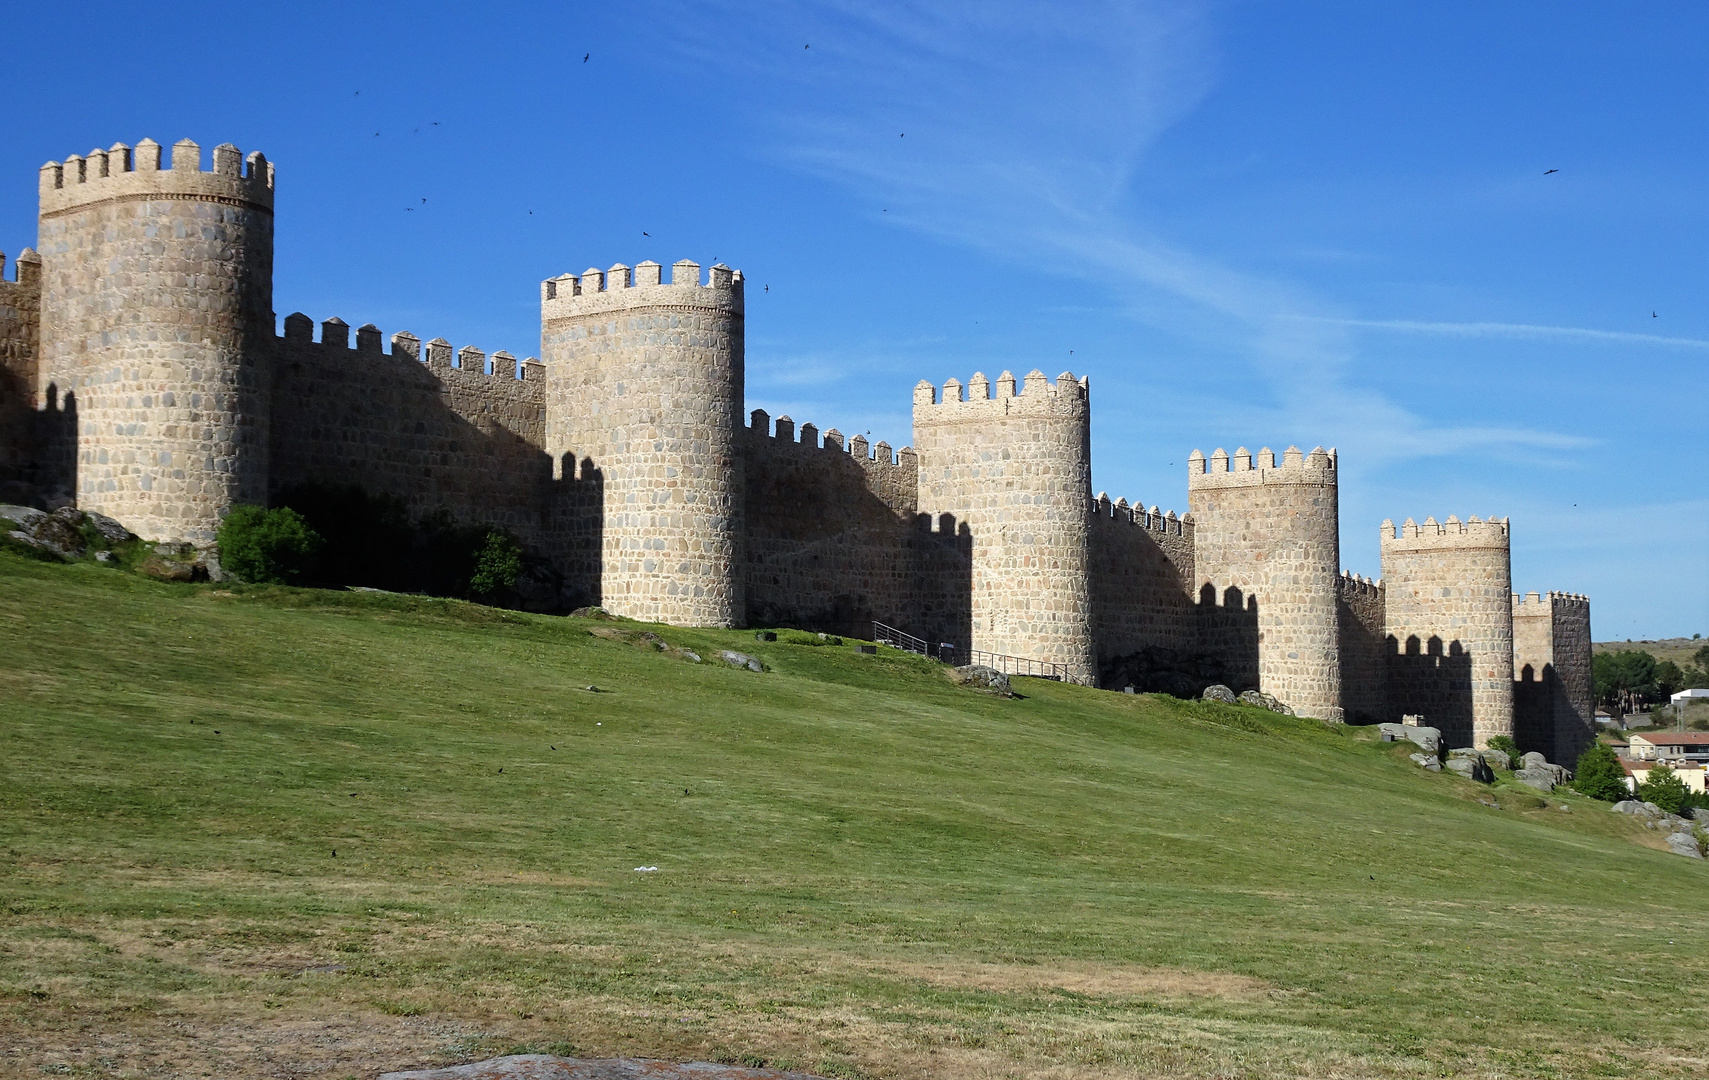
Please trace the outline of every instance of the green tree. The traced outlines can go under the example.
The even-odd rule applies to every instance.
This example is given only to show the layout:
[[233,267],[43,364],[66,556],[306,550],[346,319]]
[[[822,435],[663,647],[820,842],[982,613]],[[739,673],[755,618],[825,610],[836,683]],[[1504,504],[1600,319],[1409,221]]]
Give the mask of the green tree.
[[1669,813],[1677,813],[1686,803],[1689,793],[1684,783],[1672,769],[1664,764],[1659,764],[1649,772],[1646,780],[1637,787],[1637,798],[1652,803]]
[[475,567],[470,579],[470,588],[475,594],[486,597],[503,590],[514,589],[522,571],[522,552],[516,542],[504,532],[495,529],[488,531],[475,560]]
[[1613,802],[1626,798],[1629,793],[1625,783],[1625,772],[1614,750],[1604,743],[1596,742],[1581,755],[1576,765],[1572,786],[1581,793],[1593,798]]
[[1628,693],[1644,697],[1655,697],[1656,659],[1648,653],[1641,650],[1623,650],[1599,653],[1593,657],[1593,676],[1596,698],[1611,705],[1618,703],[1622,695]]
[[322,545],[322,538],[293,510],[282,506],[270,510],[254,505],[239,505],[230,511],[221,524],[217,536],[222,568],[244,581],[255,583],[293,583],[312,567]]
[[1685,674],[1672,660],[1661,660],[1654,667],[1654,680],[1658,697],[1667,697],[1686,686]]

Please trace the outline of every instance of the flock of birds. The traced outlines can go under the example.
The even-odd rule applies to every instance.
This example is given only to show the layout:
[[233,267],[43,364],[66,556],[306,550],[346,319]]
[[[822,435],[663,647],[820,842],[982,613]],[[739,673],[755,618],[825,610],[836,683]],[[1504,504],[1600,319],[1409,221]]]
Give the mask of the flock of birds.
[[[1559,168],[1551,168],[1544,171],[1542,175],[1546,176],[1558,173]],[[582,63],[587,64],[591,57],[591,52],[583,54]],[[419,207],[413,206],[404,207],[405,212],[414,212]],[[432,121],[431,127],[441,127],[440,121]],[[650,239],[650,233],[643,231],[641,235]],[[1652,311],[1652,318],[1659,318],[1658,312]],[[411,132],[418,135],[421,129],[417,127]],[[424,197],[421,200],[421,205],[426,205],[428,199]],[[804,43],[803,49],[810,49],[810,43]],[[376,131],[374,137],[381,137],[382,132]],[[905,138],[905,132],[899,132],[899,138]],[[764,285],[764,291],[769,293],[769,285]],[[354,92],[354,96],[360,96],[360,90]],[[532,216],[534,212],[531,208],[527,213]],[[881,212],[888,213],[888,209],[884,208]]]

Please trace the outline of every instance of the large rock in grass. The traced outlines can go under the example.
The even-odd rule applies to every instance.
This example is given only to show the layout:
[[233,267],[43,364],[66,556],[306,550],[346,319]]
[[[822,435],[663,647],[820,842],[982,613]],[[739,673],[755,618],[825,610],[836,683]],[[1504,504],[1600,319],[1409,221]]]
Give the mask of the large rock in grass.
[[1483,758],[1491,767],[1506,770],[1510,770],[1515,767],[1511,756],[1504,751],[1493,748],[1486,748],[1481,751]]
[[1428,771],[1437,772],[1443,771],[1441,761],[1435,753],[1419,753],[1410,754],[1410,760]]
[[950,669],[947,674],[956,685],[1004,697],[1012,697],[1012,688],[1009,678],[1005,673],[984,665],[971,664]]
[[756,672],[762,672],[766,671],[764,664],[758,659],[748,655],[730,650],[722,650],[719,655],[722,660],[732,666]]
[[1688,831],[1677,831],[1667,836],[1666,841],[1671,852],[1682,856],[1701,859],[1703,855],[1695,835]]
[[1272,695],[1256,690],[1246,690],[1239,695],[1239,702],[1280,714],[1290,716],[1295,715],[1294,710]]
[[181,583],[190,582],[196,579],[196,563],[165,557],[158,553],[150,555],[136,567],[138,573],[159,581]]
[[536,1054],[495,1058],[466,1065],[382,1074],[378,1080],[821,1080],[810,1074],[700,1062],[679,1063],[637,1058],[601,1059],[578,1059]]
[[1439,751],[1441,740],[1440,730],[1434,727],[1408,725],[1392,723],[1378,724],[1379,732],[1397,739],[1405,739],[1419,746],[1425,753],[1434,754]]
[[137,539],[133,533],[116,520],[95,512],[79,512],[81,523],[93,529],[111,548]]
[[[8,504],[0,506],[0,526],[11,540],[62,559],[74,559],[83,555],[87,546],[75,522],[66,520],[68,515],[58,513],[52,514],[29,507]],[[72,515],[82,516],[73,508]]]
[[1450,751],[1450,755],[1445,764],[1448,770],[1472,780],[1483,783],[1494,783],[1494,774],[1478,750],[1468,748],[1462,748]]
[[1514,771],[1513,776],[1515,780],[1544,793],[1549,793],[1553,791],[1559,781],[1556,772],[1552,768],[1540,768],[1524,767]]
[[1227,704],[1235,704],[1239,699],[1228,686],[1220,684],[1213,684],[1204,690],[1202,696],[1203,700]]

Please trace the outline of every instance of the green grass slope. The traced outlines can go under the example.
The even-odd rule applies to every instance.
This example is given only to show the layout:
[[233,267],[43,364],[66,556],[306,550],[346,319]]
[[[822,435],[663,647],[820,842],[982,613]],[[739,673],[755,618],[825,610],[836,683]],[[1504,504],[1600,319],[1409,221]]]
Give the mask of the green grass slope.
[[954,688],[927,662],[715,632],[655,628],[673,647],[742,649],[771,666],[763,675],[589,634],[613,625],[384,595],[166,585],[89,565],[57,566],[0,555],[0,1074],[347,1076],[523,1049],[760,1061],[838,1076],[1700,1076],[1709,1066],[1704,986],[1709,942],[1697,914],[1709,867],[1659,851],[1654,835],[1592,801],[1489,789],[1421,771],[1364,732],[1229,707],[1022,680],[1012,701]]

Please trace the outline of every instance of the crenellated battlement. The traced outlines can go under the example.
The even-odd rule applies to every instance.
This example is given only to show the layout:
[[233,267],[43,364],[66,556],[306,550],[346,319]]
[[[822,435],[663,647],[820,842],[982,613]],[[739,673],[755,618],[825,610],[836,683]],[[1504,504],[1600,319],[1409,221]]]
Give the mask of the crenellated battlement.
[[42,262],[40,255],[32,248],[26,246],[19,254],[15,261],[11,278],[6,278],[6,254],[0,251],[0,283],[26,287],[39,286],[40,282]]
[[1112,502],[1106,493],[1100,492],[1092,503],[1091,514],[1095,520],[1109,520],[1128,523],[1153,532],[1191,537],[1193,530],[1191,513],[1178,515],[1172,510],[1165,512],[1153,505],[1148,512],[1141,501],[1130,505],[1125,498],[1119,498]]
[[1509,519],[1492,516],[1483,521],[1474,515],[1462,522],[1452,515],[1440,524],[1431,516],[1421,525],[1408,518],[1397,528],[1391,520],[1385,519],[1380,528],[1381,549],[1399,551],[1433,549],[1449,547],[1466,549],[1489,548],[1507,549],[1509,545]]
[[774,431],[772,419],[764,409],[753,409],[750,414],[750,422],[747,431],[751,437],[767,440],[770,445],[787,447],[798,446],[805,450],[843,454],[871,468],[897,467],[913,470],[916,466],[916,454],[910,446],[904,446],[897,452],[884,440],[871,445],[864,435],[856,435],[844,446],[844,437],[838,429],[828,429],[821,436],[818,428],[810,422],[802,423],[798,430],[794,421],[787,415],[777,416]]
[[1543,593],[1533,591],[1523,595],[1516,593],[1512,593],[1512,602],[1515,616],[1549,614],[1561,608],[1588,608],[1590,598],[1583,594],[1554,591]]
[[1274,484],[1333,486],[1337,483],[1337,451],[1319,446],[1307,455],[1296,446],[1288,446],[1279,465],[1274,452],[1265,446],[1255,456],[1243,445],[1231,456],[1219,446],[1208,459],[1196,448],[1188,457],[1188,489],[1241,487]]
[[1344,571],[1336,581],[1336,586],[1339,594],[1345,598],[1380,598],[1384,590],[1383,581]]
[[146,137],[134,147],[122,143],[43,164],[39,173],[40,215],[45,219],[94,205],[128,201],[179,200],[221,202],[269,213],[274,209],[275,167],[257,150],[245,158],[234,144],[224,143],[213,149],[211,170],[203,170],[200,145],[186,138],[173,145],[169,165],[163,168],[163,147]]
[[703,284],[700,264],[682,259],[671,266],[670,282],[663,281],[663,265],[648,260],[631,267],[620,263],[605,270],[590,268],[579,275],[566,273],[541,282],[542,319],[544,323],[637,308],[684,306],[743,313],[744,280],[742,272],[719,263],[710,268]]
[[276,339],[288,346],[311,346],[327,352],[348,352],[355,356],[406,358],[422,364],[438,376],[457,370],[464,376],[516,381],[542,381],[544,366],[536,357],[529,357],[518,363],[513,355],[502,349],[493,353],[490,373],[487,353],[471,344],[453,353],[451,344],[441,337],[423,343],[419,337],[407,330],[391,334],[389,354],[384,349],[382,331],[371,322],[356,329],[354,347],[351,342],[349,323],[335,316],[320,323],[320,338],[315,339],[315,322],[299,311],[285,317],[283,331]]
[[976,372],[965,386],[957,379],[946,380],[940,398],[937,387],[924,379],[916,385],[914,393],[915,423],[942,423],[978,421],[1007,416],[1050,416],[1089,420],[1089,377],[1076,378],[1072,372],[1063,371],[1053,383],[1039,369],[1033,369],[1019,384],[1011,372],[1005,370],[993,384],[983,373]]

